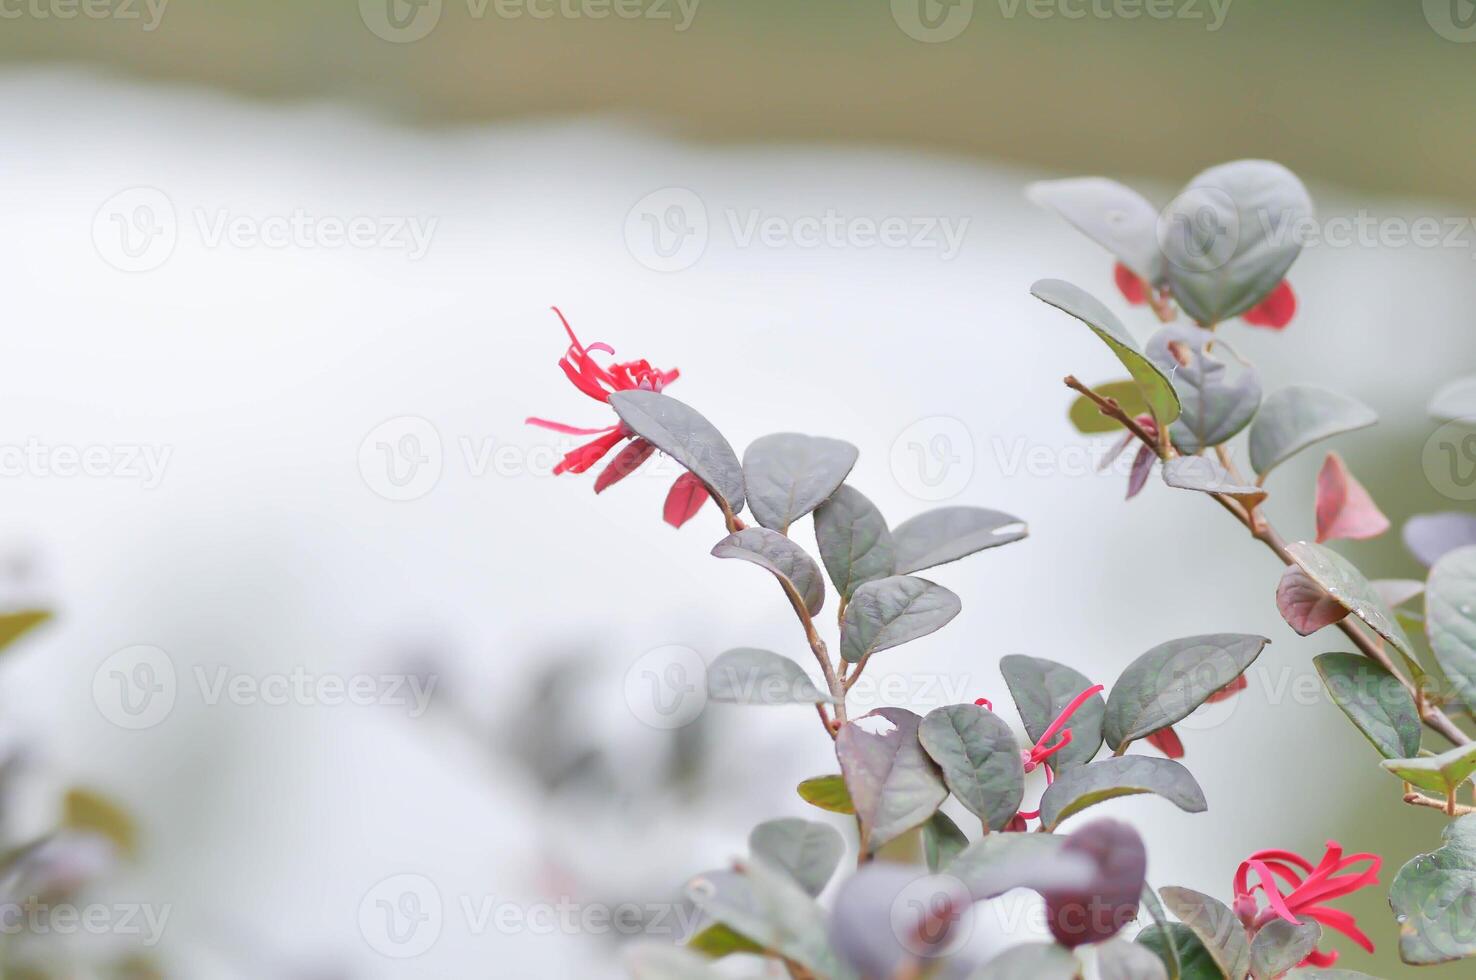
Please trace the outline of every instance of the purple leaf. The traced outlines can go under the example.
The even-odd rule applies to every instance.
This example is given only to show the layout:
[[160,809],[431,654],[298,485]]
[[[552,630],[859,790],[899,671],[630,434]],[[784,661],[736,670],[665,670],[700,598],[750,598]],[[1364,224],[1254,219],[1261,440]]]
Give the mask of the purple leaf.
[[1300,635],[1307,636],[1327,626],[1337,623],[1348,615],[1347,609],[1319,586],[1298,566],[1288,566],[1278,585],[1276,595],[1277,606],[1287,623]]
[[1417,560],[1427,567],[1433,566],[1446,552],[1468,545],[1476,544],[1476,516],[1455,512],[1446,512],[1435,514],[1415,516],[1405,523],[1403,530],[1403,539],[1407,548]]

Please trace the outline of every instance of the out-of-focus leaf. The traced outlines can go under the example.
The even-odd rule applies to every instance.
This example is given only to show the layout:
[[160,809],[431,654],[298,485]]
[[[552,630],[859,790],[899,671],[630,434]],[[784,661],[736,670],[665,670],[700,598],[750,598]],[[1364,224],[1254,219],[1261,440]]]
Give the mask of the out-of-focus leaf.
[[1418,597],[1424,592],[1425,584],[1419,580],[1399,579],[1378,579],[1370,582],[1376,593],[1388,608],[1392,610]]
[[1144,355],[1131,335],[1114,314],[1099,301],[1078,287],[1060,280],[1041,280],[1032,285],[1032,295],[1082,321],[1112,350],[1140,387],[1154,417],[1160,425],[1170,425],[1181,412],[1179,398],[1172,384],[1159,367]]
[[1312,216],[1312,202],[1302,182],[1285,166],[1266,160],[1240,160],[1212,167],[1197,175],[1164,211],[1159,226],[1167,282],[1180,305],[1198,324],[1213,325],[1237,316],[1257,305],[1280,284],[1303,246],[1297,231]]
[[809,778],[798,785],[797,792],[802,799],[821,809],[842,814],[855,814],[855,809],[844,779],[840,774]]
[[1241,675],[1256,659],[1269,640],[1263,637],[1239,634],[1209,634],[1173,640],[1153,648],[1133,662],[1116,681],[1107,700],[1104,722],[1104,740],[1116,752],[1131,742],[1180,721],[1211,696]]
[[722,975],[710,966],[703,957],[687,949],[658,942],[644,942],[630,945],[622,951],[622,958],[632,980],[721,980]]
[[1422,724],[1412,696],[1399,680],[1381,666],[1363,656],[1349,653],[1327,653],[1314,658],[1314,663],[1333,700],[1385,759],[1400,759],[1416,756],[1420,749]]
[[1021,519],[1001,512],[969,506],[950,506],[927,511],[902,523],[892,533],[896,551],[896,569],[899,574],[907,574],[954,561],[979,551],[1021,540],[1027,536],[1029,530]]
[[849,600],[856,588],[867,582],[889,577],[896,573],[896,553],[892,535],[882,515],[866,497],[849,485],[843,485],[816,509],[814,520],[818,549],[831,581],[843,598]]
[[845,852],[844,842],[839,833],[830,825],[794,818],[783,818],[759,824],[750,834],[749,843],[751,854],[788,873],[801,888],[811,896],[818,896],[829,881]]
[[1165,905],[1181,922],[1192,930],[1229,980],[1244,980],[1248,973],[1251,960],[1250,944],[1244,927],[1232,911],[1216,899],[1190,889],[1166,886],[1159,890]]
[[856,663],[873,653],[894,647],[934,632],[952,620],[961,609],[961,602],[953,592],[926,580],[906,575],[898,575],[864,584],[856,590],[846,608],[842,622],[840,652],[845,661]]
[[1144,445],[1138,448],[1130,469],[1126,495],[1126,499],[1131,500],[1141,492],[1151,474],[1154,464],[1159,461],[1156,452],[1148,446]]
[[767,950],[773,951],[820,975],[846,977],[851,976],[836,958],[827,941],[825,917],[819,906],[784,872],[771,867],[761,858],[750,858],[742,873],[717,871],[698,876],[690,881],[687,888],[688,895],[701,911]]
[[1025,943],[1007,949],[971,975],[970,980],[1072,980],[1079,975],[1080,965],[1073,954],[1063,947],[1052,943]]
[[1339,622],[1348,615],[1348,610],[1336,599],[1331,596],[1297,565],[1287,567],[1278,583],[1276,598],[1278,609],[1289,626],[1300,635],[1307,636],[1325,627]]
[[1476,546],[1466,546],[1447,552],[1438,560],[1429,575],[1426,598],[1426,630],[1435,659],[1462,700],[1468,704],[1476,703]]
[[778,532],[759,527],[749,527],[728,536],[714,546],[711,553],[717,557],[748,561],[766,569],[776,576],[785,589],[800,600],[812,616],[817,614],[823,606],[825,593],[822,575],[814,560],[798,545]]
[[112,842],[120,854],[131,858],[136,854],[138,842],[137,827],[132,817],[119,805],[104,795],[86,788],[76,787],[67,791],[63,801],[62,826],[68,829],[98,834]]
[[1152,925],[1139,933],[1135,941],[1156,953],[1164,964],[1171,967],[1173,950],[1177,950],[1180,963],[1178,977],[1182,980],[1225,980],[1225,976],[1212,955],[1189,927],[1180,923],[1169,923],[1165,925]]
[[1046,829],[1052,831],[1065,819],[1097,803],[1123,796],[1150,793],[1163,797],[1186,812],[1197,813],[1208,809],[1203,792],[1187,768],[1171,760],[1148,756],[1126,756],[1104,760],[1068,770],[1060,774],[1042,796],[1040,807],[1041,822]]
[[1476,375],[1453,381],[1438,389],[1428,405],[1429,414],[1440,420],[1476,419]]
[[751,648],[739,648],[722,653],[707,670],[708,699],[716,702],[765,705],[780,705],[834,703],[836,699],[818,688],[801,667],[790,659],[769,651]]
[[1163,258],[1158,239],[1158,210],[1139,193],[1116,181],[1101,177],[1081,177],[1037,182],[1027,185],[1026,195],[1032,202],[1056,212],[1089,238],[1109,251],[1126,266],[1148,283],[1157,284],[1164,278]]
[[1322,934],[1321,925],[1308,917],[1299,925],[1278,918],[1270,921],[1257,932],[1251,944],[1251,972],[1257,978],[1268,980],[1281,976],[1296,966],[1315,950]]
[[969,846],[969,840],[953,820],[940,810],[934,814],[922,827],[922,840],[926,862],[930,872],[937,873],[945,869],[954,858]]
[[[1094,686],[1088,678],[1072,668],[1046,659],[1011,654],[1001,659],[1000,668],[1028,735],[1034,741],[1040,741],[1051,724],[1075,698]],[[1073,740],[1051,758],[1052,766],[1058,773],[1086,763],[1095,756],[1102,743],[1102,723],[1105,712],[1105,699],[1097,693],[1083,703],[1068,721]]]
[[[1122,423],[1102,414],[1096,403],[1084,395],[1080,395],[1070,404],[1069,419],[1078,432],[1088,435],[1118,433],[1123,431]],[[1093,390],[1101,396],[1115,400],[1130,418],[1149,412],[1148,404],[1136,382],[1128,380],[1104,383],[1093,386]]]
[[1390,523],[1363,486],[1353,477],[1338,454],[1329,453],[1318,476],[1315,508],[1318,543],[1333,540],[1358,540],[1376,537],[1388,530]]
[[1434,565],[1446,552],[1470,545],[1476,545],[1476,515],[1456,512],[1412,516],[1404,525],[1402,535],[1406,547],[1417,560],[1428,568]]
[[16,640],[37,626],[52,619],[52,612],[44,610],[27,610],[0,614],[0,650],[7,648]]
[[1066,835],[1011,833],[991,833],[968,847],[950,863],[946,873],[963,882],[976,901],[994,898],[1016,888],[1029,888],[1043,894],[1050,891],[1091,888],[1099,876],[1096,863],[1083,855],[1065,851]]
[[1276,466],[1307,447],[1327,438],[1374,425],[1378,420],[1377,414],[1366,405],[1348,396],[1314,386],[1291,386],[1274,392],[1266,398],[1250,431],[1249,446],[1251,465],[1263,478]]
[[711,959],[717,959],[736,953],[763,953],[762,947],[722,923],[713,923],[699,930],[685,943],[686,947]]
[[742,465],[750,511],[762,526],[787,534],[790,526],[830,497],[843,482],[859,457],[856,447],[840,440],[792,433],[779,433],[762,437],[751,444],[744,454]]
[[990,830],[1002,830],[1018,811],[1022,800],[1024,775],[1019,746],[1007,724],[992,712],[978,705],[961,704],[935,709],[924,718],[919,729],[919,738],[923,747],[941,769],[947,787],[971,813],[980,818]]
[[[1476,743],[1458,746],[1436,755],[1383,760],[1380,765],[1406,782],[1444,797],[1453,792],[1476,772]],[[1476,920],[1473,920],[1472,930],[1476,932]]]
[[1248,508],[1257,505],[1268,495],[1263,488],[1236,482],[1219,463],[1207,457],[1197,456],[1181,456],[1167,460],[1163,467],[1163,478],[1165,483],[1172,487],[1232,497]]
[[1400,955],[1404,962],[1416,966],[1431,965],[1476,956],[1476,815],[1465,815],[1448,824],[1442,832],[1442,846],[1432,853],[1417,856],[1403,866],[1395,877],[1388,899],[1400,928]]
[[1163,931],[1164,947],[1161,952],[1170,980],[1178,980],[1182,968],[1179,949],[1172,940],[1174,927],[1178,927],[1178,923],[1170,923],[1165,909],[1155,889],[1145,882],[1141,898],[1141,907],[1147,911],[1154,925]]
[[1338,553],[1324,546],[1309,542],[1296,542],[1287,546],[1287,551],[1307,575],[1325,592],[1390,643],[1406,657],[1413,658],[1413,648],[1408,636],[1373,588],[1359,570]]
[[[955,947],[961,931],[955,928],[971,898],[959,882],[948,875],[926,875],[911,867],[881,860],[869,862],[842,883],[836,894],[829,929],[829,943],[850,970],[867,979],[899,977],[918,964],[944,963]],[[959,980],[962,971],[948,969],[938,980]]]
[[1062,858],[1085,857],[1095,866],[1095,874],[1089,887],[1041,888],[1046,901],[1047,922],[1055,941],[1072,948],[1085,944],[1105,941],[1136,920],[1145,883],[1147,852],[1140,834],[1128,824],[1110,819],[1098,819],[1084,825],[1068,836],[1062,847]]
[[699,478],[735,514],[742,510],[745,500],[744,478],[741,463],[731,446],[712,423],[695,410],[674,398],[652,391],[637,389],[610,393],[609,404],[629,429],[671,457]]
[[1181,415],[1169,430],[1174,444],[1184,454],[1194,454],[1226,442],[1250,424],[1261,404],[1262,389],[1257,371],[1244,364],[1232,378],[1225,363],[1206,350],[1207,343],[1215,335],[1201,327],[1190,324],[1168,324],[1150,339],[1144,353],[1167,373],[1180,397]]
[[1098,962],[1098,972],[1100,980],[1169,980],[1169,974],[1164,964],[1153,951],[1144,946],[1118,938],[1104,943],[1097,948]]
[[[901,708],[880,708],[841,727],[835,742],[847,789],[862,826],[863,849],[871,852],[927,820],[948,797],[941,773],[918,740],[920,717]],[[870,731],[859,722],[886,730],[879,732]]]

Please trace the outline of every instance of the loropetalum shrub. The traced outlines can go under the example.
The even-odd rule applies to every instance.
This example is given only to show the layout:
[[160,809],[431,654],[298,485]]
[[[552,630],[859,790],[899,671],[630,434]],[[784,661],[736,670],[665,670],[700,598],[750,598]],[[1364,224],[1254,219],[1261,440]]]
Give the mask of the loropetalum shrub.
[[[595,429],[531,418],[529,423],[594,439],[568,453],[555,472],[581,473],[603,463],[594,490],[604,491],[660,451],[685,468],[665,499],[664,519],[680,528],[711,499],[727,527],[710,554],[752,563],[775,577],[820,673],[818,681],[787,654],[744,647],[726,651],[708,666],[709,701],[810,707],[834,749],[839,772],[805,780],[796,790],[805,803],[842,818],[771,820],[753,829],[745,858],[692,879],[687,893],[706,918],[681,945],[637,944],[626,961],[640,980],[726,977],[712,961],[740,953],[776,960],[791,977],[872,980],[923,978],[1074,978],[1093,966],[1101,978],[1355,977],[1322,942],[1328,929],[1372,952],[1373,941],[1336,900],[1378,882],[1381,858],[1329,843],[1319,858],[1271,848],[1247,856],[1220,897],[1146,883],[1148,852],[1137,830],[1114,819],[1075,820],[1086,809],[1120,796],[1153,793],[1190,814],[1208,809],[1173,727],[1207,702],[1239,696],[1267,638],[1230,632],[1169,639],[1143,654],[1106,687],[1069,666],[1034,656],[1006,656],[998,664],[1030,743],[1022,747],[990,701],[949,705],[922,716],[898,706],[850,716],[846,697],[873,659],[946,626],[962,608],[954,592],[918,574],[1027,537],[1024,521],[975,506],[938,507],[892,526],[848,479],[859,450],[840,440],[789,432],[761,437],[739,456],[708,418],[663,392],[679,375],[639,361],[614,363],[610,346],[581,343],[565,321],[570,344],[559,365],[574,386],[615,414]],[[1029,193],[1115,255],[1114,282],[1128,303],[1150,310],[1160,326],[1142,346],[1103,302],[1065,281],[1038,281],[1034,295],[1086,324],[1116,356],[1129,377],[1088,386],[1070,375],[1071,419],[1084,434],[1117,433],[1135,453],[1127,496],[1139,494],[1156,468],[1167,487],[1204,494],[1284,564],[1273,601],[1298,634],[1335,626],[1349,647],[1314,659],[1330,696],[1381,756],[1407,803],[1449,816],[1442,845],[1401,868],[1390,891],[1404,961],[1422,965],[1476,955],[1476,807],[1457,800],[1476,768],[1476,742],[1452,719],[1476,705],[1476,514],[1418,516],[1404,528],[1407,545],[1431,569],[1427,583],[1368,579],[1327,542],[1379,536],[1390,524],[1338,455],[1329,453],[1310,494],[1317,540],[1288,542],[1263,511],[1273,468],[1310,446],[1377,421],[1357,399],[1305,384],[1264,394],[1256,370],[1224,335],[1244,326],[1284,330],[1298,304],[1286,277],[1313,214],[1310,196],[1293,173],[1269,161],[1238,161],[1202,172],[1162,212],[1129,188],[1101,177],[1036,183]],[[1040,893],[1051,941],[1024,943],[981,965],[960,951],[967,914],[1019,887]],[[1476,377],[1444,388],[1431,403],[1437,418],[1476,420]],[[831,886],[848,847],[832,820],[855,821],[856,872]],[[1026,774],[1041,769],[1047,786],[1036,802],[1026,803]],[[796,540],[797,525],[809,515],[819,562]],[[951,796],[973,822],[962,827],[940,809]],[[1242,432],[1249,475],[1237,463]],[[1408,608],[1423,593],[1425,616]]]

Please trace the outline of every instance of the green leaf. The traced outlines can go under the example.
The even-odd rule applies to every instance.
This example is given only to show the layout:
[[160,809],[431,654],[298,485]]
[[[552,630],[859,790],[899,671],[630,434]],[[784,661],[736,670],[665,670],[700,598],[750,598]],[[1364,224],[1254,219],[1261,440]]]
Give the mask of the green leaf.
[[843,485],[815,510],[814,523],[819,552],[828,574],[838,593],[848,601],[856,588],[867,582],[889,577],[896,573],[896,553],[892,535],[882,515],[866,497],[849,485]]
[[812,511],[833,494],[850,472],[858,457],[857,447],[839,440],[791,433],[779,433],[762,437],[751,444],[744,454],[742,466],[750,510],[760,525],[785,534],[794,522]]
[[1476,703],[1476,546],[1469,545],[1447,552],[1437,561],[1429,574],[1426,598],[1426,630],[1434,657],[1462,700],[1469,704]]
[[1146,909],[1154,924],[1164,932],[1164,949],[1160,952],[1168,955],[1163,959],[1168,970],[1170,980],[1179,980],[1182,965],[1178,946],[1172,941],[1173,933],[1172,928],[1177,927],[1177,923],[1170,923],[1167,914],[1157,893],[1151,885],[1145,883],[1141,898],[1141,906]]
[[1020,749],[1008,725],[994,713],[979,705],[961,704],[935,709],[924,718],[919,729],[919,738],[923,747],[941,769],[947,787],[962,804],[991,830],[1002,830],[1018,811],[1023,798],[1024,778]]
[[1158,238],[1158,210],[1139,193],[1116,181],[1101,177],[1081,177],[1037,182],[1027,185],[1026,195],[1032,202],[1056,212],[1089,238],[1109,251],[1124,265],[1148,283],[1161,283],[1164,273],[1164,261]]
[[1452,793],[1476,771],[1476,743],[1458,746],[1436,755],[1384,760],[1380,765],[1406,782],[1439,795],[1443,798]]
[[1190,928],[1229,980],[1244,980],[1249,970],[1251,956],[1250,945],[1245,929],[1233,912],[1216,899],[1190,889],[1166,886],[1159,890],[1165,905],[1182,923]]
[[823,810],[845,814],[855,814],[855,809],[844,779],[841,775],[827,775],[808,779],[800,783],[797,788],[798,795],[807,802]]
[[1447,825],[1442,832],[1442,847],[1431,853],[1417,856],[1402,867],[1394,879],[1389,899],[1400,927],[1400,954],[1403,961],[1416,966],[1430,965],[1476,956],[1476,815],[1465,815]]
[[133,819],[123,807],[102,794],[86,788],[75,787],[65,792],[61,825],[67,829],[93,833],[110,840],[121,855],[128,857],[136,856],[138,837],[137,827]]
[[1097,946],[1099,980],[1169,980],[1169,973],[1164,964],[1153,951],[1144,946],[1129,942],[1120,938],[1115,938]]
[[951,861],[969,846],[969,840],[951,818],[939,810],[922,826],[922,840],[926,862],[930,872],[937,873],[947,868]]
[[718,959],[734,953],[763,953],[762,947],[722,923],[713,923],[696,932],[686,943],[686,947],[712,959]]
[[716,871],[698,876],[688,883],[687,893],[696,906],[710,917],[767,950],[778,954],[824,976],[850,976],[836,959],[827,942],[825,917],[817,903],[784,872],[771,867],[761,858],[752,858],[741,872]]
[[1177,977],[1181,980],[1224,980],[1224,974],[1209,951],[1189,927],[1180,923],[1149,926],[1137,935],[1135,941],[1155,952],[1163,963],[1170,968],[1172,977],[1173,954],[1176,949],[1180,965]]
[[846,607],[841,627],[840,653],[847,662],[856,663],[874,653],[894,647],[929,634],[941,628],[954,618],[961,609],[960,600],[954,593],[927,580],[910,576],[899,575],[863,584],[857,589]]
[[1315,950],[1322,934],[1321,925],[1309,918],[1298,925],[1276,917],[1260,928],[1251,943],[1251,971],[1258,980],[1271,980],[1284,974],[1296,966]]
[[715,970],[699,955],[681,947],[659,942],[642,942],[627,947],[620,953],[625,965],[633,980],[722,980],[722,974]]
[[[1069,407],[1068,418],[1079,433],[1086,435],[1121,433],[1123,429],[1122,423],[1102,414],[1096,403],[1084,395],[1078,395]],[[1135,381],[1128,380],[1103,383],[1092,386],[1092,390],[1104,397],[1115,400],[1127,415],[1133,417],[1150,412],[1140,388]]]
[[1310,542],[1296,542],[1287,546],[1287,551],[1306,574],[1333,599],[1390,643],[1405,657],[1413,658],[1413,649],[1410,639],[1376,591],[1359,570],[1340,554],[1325,546]]
[[1328,438],[1374,425],[1378,420],[1377,414],[1364,404],[1348,396],[1314,386],[1293,386],[1276,391],[1267,397],[1250,431],[1249,446],[1251,465],[1263,478],[1276,466],[1307,447]]
[[1080,965],[1072,953],[1064,947],[1051,943],[1026,943],[1009,948],[972,974],[969,980],[1073,980],[1079,975]]
[[836,699],[818,688],[800,666],[789,659],[773,652],[751,648],[739,648],[722,653],[707,669],[708,700],[725,703],[779,705],[834,703]]
[[1286,980],[1380,980],[1373,976],[1352,970],[1307,968],[1294,970],[1285,975]]
[[1400,759],[1416,756],[1420,749],[1422,725],[1413,697],[1400,681],[1385,669],[1362,655],[1347,653],[1327,653],[1314,658],[1314,663],[1333,700],[1385,759]]
[[37,626],[50,620],[53,614],[45,610],[27,610],[0,614],[0,650],[7,648],[16,640]]
[[802,603],[812,617],[823,607],[825,595],[823,580],[819,569],[812,558],[799,546],[783,535],[766,528],[749,527],[728,536],[714,546],[711,552],[715,557],[744,560],[760,566],[774,574],[791,598]]
[[[1093,686],[1091,681],[1073,668],[1046,659],[1011,654],[1001,659],[1000,668],[1028,735],[1034,741],[1039,741],[1050,725],[1072,700]],[[1090,762],[1102,745],[1102,723],[1105,712],[1105,701],[1098,693],[1082,704],[1068,721],[1073,741],[1051,758],[1052,766],[1058,773]]]
[[746,501],[742,467],[732,447],[716,428],[698,412],[672,397],[651,391],[637,389],[611,393],[608,402],[628,428],[671,457],[701,480],[730,513],[738,514]]
[[1157,366],[1144,355],[1131,335],[1114,314],[1096,299],[1078,287],[1060,280],[1041,280],[1032,285],[1032,294],[1043,301],[1081,320],[1109,346],[1139,386],[1156,420],[1162,425],[1168,425],[1178,418],[1181,410],[1178,395],[1170,381]]
[[1476,418],[1476,375],[1452,381],[1439,389],[1428,404],[1429,414],[1437,419],[1449,421]]
[[1104,723],[1104,741],[1116,753],[1132,742],[1181,720],[1241,674],[1255,661],[1269,640],[1263,637],[1239,634],[1210,634],[1173,640],[1153,648],[1129,665],[1114,685],[1107,702]]
[[863,847],[869,853],[928,820],[948,795],[940,771],[918,741],[920,718],[909,710],[882,707],[841,727],[836,740],[836,751],[848,791],[861,824]]
[[1173,760],[1147,756],[1123,756],[1063,771],[1047,789],[1041,799],[1040,810],[1042,825],[1049,831],[1054,831],[1063,820],[1095,804],[1122,796],[1152,793],[1167,799],[1186,812],[1197,813],[1207,809],[1204,793],[1188,769]]
[[958,560],[974,553],[1023,539],[1029,534],[1025,523],[1016,517],[1000,512],[971,506],[950,506],[927,511],[902,523],[892,533],[896,551],[896,569],[899,574],[907,574]]
[[1158,225],[1167,281],[1181,307],[1198,323],[1211,326],[1242,314],[1263,300],[1283,279],[1302,248],[1298,229],[1312,217],[1312,202],[1303,183],[1285,166],[1266,160],[1239,160],[1212,167],[1197,175],[1164,211]]
[[751,854],[786,872],[809,895],[818,896],[825,888],[845,852],[844,842],[839,832],[829,825],[795,818],[784,818],[760,823],[749,835],[749,845]]
[[1225,443],[1250,424],[1261,404],[1262,390],[1257,371],[1245,364],[1232,379],[1228,372],[1227,365],[1205,349],[1215,334],[1196,325],[1170,324],[1161,329],[1145,346],[1145,354],[1167,373],[1180,397],[1181,415],[1170,430],[1173,443],[1184,454],[1194,454]]
[[1251,485],[1237,483],[1219,463],[1207,457],[1197,456],[1180,456],[1165,461],[1162,468],[1163,481],[1171,487],[1227,496],[1233,498],[1248,508],[1257,505],[1268,496],[1264,489]]

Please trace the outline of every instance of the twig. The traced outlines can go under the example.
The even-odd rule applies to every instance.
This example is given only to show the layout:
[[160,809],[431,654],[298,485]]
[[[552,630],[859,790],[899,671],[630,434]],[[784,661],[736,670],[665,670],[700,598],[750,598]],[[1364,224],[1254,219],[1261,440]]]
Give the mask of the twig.
[[1461,816],[1476,813],[1476,807],[1457,804],[1453,792],[1447,800],[1434,799],[1418,792],[1409,792],[1404,795],[1403,800],[1406,804],[1439,810],[1451,816]]

